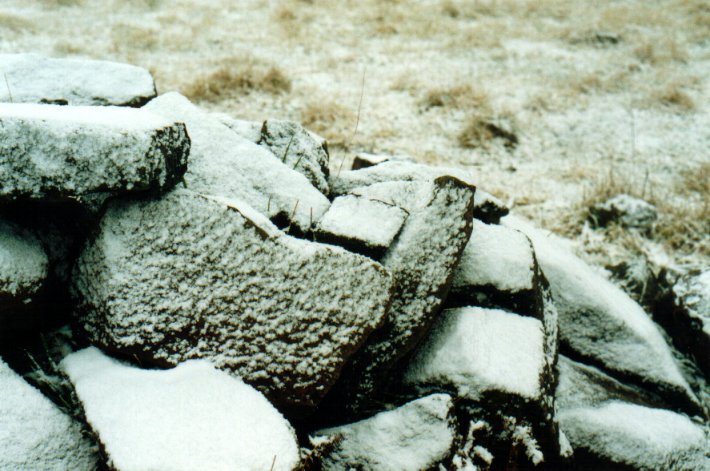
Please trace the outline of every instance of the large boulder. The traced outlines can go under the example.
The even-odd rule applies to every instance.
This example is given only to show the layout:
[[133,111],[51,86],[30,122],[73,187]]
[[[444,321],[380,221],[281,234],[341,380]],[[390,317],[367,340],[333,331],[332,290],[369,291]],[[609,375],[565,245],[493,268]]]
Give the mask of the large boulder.
[[144,110],[114,107],[90,107],[25,104],[8,104],[0,107],[0,198],[7,200],[24,199],[60,199],[78,198],[104,193],[112,194],[133,191],[157,190],[168,188],[181,178],[185,171],[190,147],[190,141],[183,124],[165,119]]
[[144,471],[162,469],[174,471],[221,470],[292,470],[299,462],[299,450],[293,429],[278,411],[257,391],[240,380],[217,370],[205,360],[187,361],[170,370],[145,370],[123,364],[92,347],[67,356],[60,365],[73,385],[87,421],[99,440],[109,468],[121,471]]
[[348,405],[355,413],[362,413],[386,379],[391,368],[412,350],[424,338],[440,311],[450,288],[454,270],[471,233],[474,188],[452,177],[440,177],[428,182],[389,182],[395,185],[383,184],[398,195],[396,204],[406,210],[409,215],[398,237],[382,258],[382,263],[393,275],[397,287],[392,302],[392,306],[383,326],[374,333],[353,359],[345,376],[347,380],[342,384]]
[[5,470],[41,471],[52,470],[93,471],[97,464],[97,448],[82,434],[82,428],[67,415],[60,410],[37,390],[31,386],[0,360],[0,469]]
[[385,317],[390,303],[392,278],[377,262],[335,247],[289,237],[246,204],[201,195],[180,188],[157,200],[115,201],[110,204],[95,237],[87,244],[74,269],[74,288],[82,315],[79,320],[91,341],[111,351],[133,356],[149,363],[170,366],[191,358],[207,358],[223,369],[231,371],[284,407],[309,407],[317,404],[336,380],[346,362]]
[[140,106],[156,95],[155,85],[151,74],[145,69],[131,65],[106,61],[72,58],[54,59],[35,54],[0,54],[0,67],[7,82],[0,85],[0,101],[19,103],[46,103],[50,104]]
[[532,240],[538,261],[550,285],[553,299],[559,315],[560,342],[563,348],[621,378],[641,385],[664,396],[679,407],[694,413],[700,413],[701,409],[697,399],[683,376],[658,328],[640,306],[619,289],[574,255],[565,246],[563,242],[517,218],[509,216],[502,219],[502,225],[522,231]]
[[284,227],[293,225],[302,232],[308,232],[314,223],[321,218],[330,205],[327,198],[320,192],[302,175],[281,161],[268,150],[242,137],[205,111],[199,109],[178,93],[170,93],[159,96],[143,108],[169,118],[182,121],[186,124],[192,143],[189,168],[185,176],[187,188],[201,193],[242,200],[267,216],[279,226]]
[[398,471],[417,471],[425,469],[434,469],[452,456],[457,439],[456,422],[452,398],[446,394],[434,394],[410,402],[390,411],[382,412],[372,417],[355,423],[318,431],[311,440],[316,444],[325,440],[335,443],[322,458],[322,469],[327,470],[362,469],[367,470]]
[[329,194],[328,178],[329,174],[329,157],[326,140],[304,128],[296,122],[270,119],[264,122],[262,127],[260,144],[266,147],[286,165],[302,174],[317,188],[325,195]]

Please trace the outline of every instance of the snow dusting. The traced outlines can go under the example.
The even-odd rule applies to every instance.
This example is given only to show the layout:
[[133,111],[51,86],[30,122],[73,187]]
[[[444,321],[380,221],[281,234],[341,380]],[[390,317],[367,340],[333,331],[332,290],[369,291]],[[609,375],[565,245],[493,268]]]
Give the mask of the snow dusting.
[[29,233],[10,223],[0,220],[0,294],[14,296],[30,297],[39,291],[48,276],[48,259],[39,241]]

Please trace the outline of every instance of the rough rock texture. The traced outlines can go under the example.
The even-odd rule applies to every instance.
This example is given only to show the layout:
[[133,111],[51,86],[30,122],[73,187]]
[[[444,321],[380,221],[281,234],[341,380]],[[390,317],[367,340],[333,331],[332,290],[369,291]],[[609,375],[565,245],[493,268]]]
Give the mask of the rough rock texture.
[[702,272],[692,272],[682,276],[671,289],[672,302],[656,310],[656,318],[667,331],[675,343],[681,350],[690,354],[707,377],[710,378],[710,269]]
[[440,177],[431,182],[416,182],[417,191],[409,194],[408,218],[395,242],[383,257],[382,263],[393,274],[397,288],[392,302],[392,306],[383,326],[372,335],[350,364],[347,376],[346,396],[352,398],[347,405],[355,411],[362,411],[365,404],[372,400],[388,372],[396,363],[412,350],[425,335],[439,313],[450,288],[453,273],[471,233],[474,189],[452,177]]
[[46,286],[48,274],[48,258],[39,241],[33,235],[17,226],[0,218],[0,343],[6,338],[12,335],[15,330],[23,330],[34,326],[36,320],[33,314],[33,304],[43,293]]
[[96,450],[94,445],[82,435],[81,428],[68,416],[63,413],[37,390],[31,386],[0,360],[0,469],[5,470],[42,471],[48,470],[75,471],[91,471],[96,469]]
[[236,119],[224,113],[214,113],[212,116],[228,127],[242,137],[256,144],[261,140],[261,131],[263,123],[255,121],[249,121]]
[[302,174],[317,188],[325,195],[329,194],[328,178],[329,174],[329,157],[326,140],[304,128],[296,122],[276,120],[267,120],[262,124],[260,145],[267,147],[281,162]]
[[407,212],[400,207],[365,197],[354,195],[345,195],[334,199],[328,211],[318,223],[315,234],[318,241],[336,244],[346,248],[354,252],[378,258],[390,247],[406,220]]
[[560,411],[558,415],[561,426],[575,450],[575,461],[583,469],[617,469],[613,466],[625,466],[629,469],[655,470],[659,471],[674,470],[710,470],[710,443],[704,431],[684,416],[667,410],[655,409],[614,400],[593,407],[582,407]]
[[625,194],[620,194],[604,202],[596,204],[589,209],[589,218],[593,225],[601,227],[605,227],[611,223],[619,224],[625,227],[640,229],[649,229],[658,216],[657,212],[654,206],[641,199],[635,198]]
[[221,470],[292,470],[299,461],[298,445],[293,429],[275,408],[258,392],[238,379],[217,370],[205,360],[190,360],[170,370],[146,370],[124,365],[92,347],[67,356],[60,365],[73,384],[87,421],[98,438],[110,468],[123,471],[144,471],[161,469],[174,471]]
[[[0,95],[0,102],[65,104],[74,105],[94,105],[140,106],[156,95],[154,80],[147,70],[131,65],[106,61],[72,58],[57,59],[44,57],[36,54],[0,54],[0,68],[4,75]],[[7,76],[7,85],[3,82]]]
[[541,275],[529,239],[519,231],[496,225],[489,225],[474,219],[473,230],[454,275],[451,292],[447,301],[448,306],[471,306],[500,307],[520,314],[533,316],[542,319]]
[[521,230],[532,240],[538,261],[550,285],[555,305],[559,314],[560,341],[564,349],[601,367],[624,380],[629,380],[663,395],[673,402],[691,412],[699,412],[699,404],[675,362],[669,348],[657,327],[639,305],[620,290],[567,250],[562,242],[519,219],[508,216],[501,220],[505,226]]
[[53,105],[10,104],[0,107],[0,199],[60,199],[75,198],[93,194],[163,189],[171,186],[180,179],[185,171],[190,147],[190,141],[183,124],[167,120],[143,110],[114,107],[74,107]]
[[338,470],[351,469],[393,471],[416,471],[435,468],[438,464],[450,457],[456,440],[456,430],[452,398],[446,394],[434,394],[410,402],[393,410],[380,413],[372,417],[356,423],[319,431],[312,441],[317,442],[324,439],[335,440],[336,446],[324,457],[322,465],[324,470]]
[[95,238],[87,245],[75,268],[74,287],[83,315],[80,320],[90,339],[105,348],[162,365],[173,365],[190,358],[208,358],[221,368],[234,372],[280,405],[310,407],[318,403],[338,377],[344,364],[374,328],[381,324],[391,300],[391,276],[378,263],[335,247],[308,242],[284,235],[263,216],[245,204],[203,196],[180,188],[158,200],[114,201],[109,206]]
[[278,225],[284,227],[293,223],[303,232],[307,232],[315,221],[319,220],[328,208],[330,203],[327,198],[308,182],[305,177],[283,163],[268,150],[243,138],[209,114],[192,105],[185,97],[176,93],[167,93],[151,101],[144,108],[167,117],[185,122],[192,142],[189,167],[184,179],[188,188],[201,193],[242,200],[271,219]]

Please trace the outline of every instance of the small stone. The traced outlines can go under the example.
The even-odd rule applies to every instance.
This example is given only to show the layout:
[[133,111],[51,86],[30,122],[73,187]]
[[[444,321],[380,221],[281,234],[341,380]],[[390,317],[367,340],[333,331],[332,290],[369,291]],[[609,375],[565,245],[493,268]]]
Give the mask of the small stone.
[[643,200],[624,194],[620,194],[604,202],[596,204],[589,209],[589,219],[593,226],[598,227],[605,227],[612,223],[618,224],[624,227],[638,229],[648,230],[657,219],[658,215],[655,207]]

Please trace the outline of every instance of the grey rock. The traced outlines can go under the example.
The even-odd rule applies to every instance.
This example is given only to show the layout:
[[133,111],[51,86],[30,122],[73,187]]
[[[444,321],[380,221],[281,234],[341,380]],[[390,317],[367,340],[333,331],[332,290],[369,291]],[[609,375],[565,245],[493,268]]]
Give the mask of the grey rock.
[[7,78],[7,85],[3,82],[0,88],[0,101],[19,103],[40,103],[72,105],[93,105],[140,106],[156,96],[155,85],[151,74],[145,69],[131,65],[113,62],[78,58],[65,58],[61,59],[49,58],[36,54],[0,54],[0,69]]
[[605,227],[612,223],[618,224],[624,227],[648,230],[659,216],[654,206],[643,200],[624,194],[620,194],[604,202],[596,204],[589,209],[589,219],[594,226],[601,227]]
[[80,323],[91,341],[107,350],[135,356],[146,363],[170,366],[191,358],[207,358],[217,366],[238,375],[282,407],[298,409],[315,406],[335,382],[348,359],[385,317],[391,300],[392,278],[384,268],[371,260],[331,246],[309,242],[287,236],[246,204],[202,195],[179,188],[159,200],[111,201],[95,237],[87,244],[75,267],[73,283],[81,314]]
[[329,200],[302,175],[283,163],[267,149],[243,138],[208,113],[199,109],[180,94],[170,93],[159,96],[143,108],[185,123],[192,142],[189,167],[184,179],[189,189],[205,194],[240,200],[266,215],[280,227],[298,228],[302,233],[307,233],[315,222],[320,219],[330,205]]
[[251,121],[236,119],[226,114],[220,113],[214,113],[213,116],[219,121],[245,139],[256,144],[258,144],[261,139],[261,131],[263,123],[255,121]]
[[0,112],[0,198],[7,200],[22,199],[74,199],[101,193],[115,194],[133,191],[164,190],[180,179],[185,171],[190,147],[190,141],[183,124],[168,120],[143,110],[117,107],[90,107],[24,104],[3,105]]
[[262,127],[260,144],[266,147],[284,164],[302,174],[317,188],[325,195],[329,194],[328,178],[329,174],[329,155],[325,139],[307,130],[297,123],[289,121],[275,120],[270,119],[264,122]]
[[81,427],[60,410],[37,390],[27,383],[0,359],[0,470],[25,470],[29,471],[62,470],[91,471],[97,467],[97,448],[83,436]]

